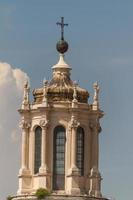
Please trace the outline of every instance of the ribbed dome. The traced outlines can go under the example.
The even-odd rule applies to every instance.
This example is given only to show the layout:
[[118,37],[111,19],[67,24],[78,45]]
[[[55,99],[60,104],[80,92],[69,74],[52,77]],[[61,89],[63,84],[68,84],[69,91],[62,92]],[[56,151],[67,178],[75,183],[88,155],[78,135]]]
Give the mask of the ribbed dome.
[[[47,95],[48,101],[71,101],[73,100],[73,96],[75,84],[74,83],[70,78],[70,72],[71,68],[64,60],[64,55],[62,54],[60,54],[60,58],[58,63],[52,67],[53,71],[53,75],[52,80],[48,83],[47,88]],[[78,103],[79,102],[83,103],[87,103],[89,95],[88,91],[79,87],[80,86],[76,86],[77,96]],[[35,102],[41,102],[43,97],[43,88],[38,89],[34,90],[33,94],[34,96]]]
[[[71,86],[70,85],[66,87],[60,87],[60,85],[59,85],[55,87],[53,86],[55,85],[51,85],[47,87],[47,97],[49,102],[66,101],[71,101],[73,100],[74,86],[75,85]],[[87,103],[89,95],[89,94],[86,90],[81,88],[78,85],[77,87],[77,98],[78,102],[83,103]],[[41,103],[43,98],[43,88],[38,88],[40,89],[36,89],[33,91],[34,101],[36,103]]]

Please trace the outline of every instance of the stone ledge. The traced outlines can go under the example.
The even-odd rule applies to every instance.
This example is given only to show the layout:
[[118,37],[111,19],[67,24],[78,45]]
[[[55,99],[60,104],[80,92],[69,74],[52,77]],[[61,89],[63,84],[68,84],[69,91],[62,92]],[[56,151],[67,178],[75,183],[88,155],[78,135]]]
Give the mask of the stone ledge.
[[[99,198],[93,197],[91,197],[86,195],[82,196],[84,195],[79,196],[65,195],[52,195],[48,196],[41,200],[110,200],[104,197]],[[12,200],[37,200],[37,197],[34,195],[23,195],[19,196],[14,196]]]

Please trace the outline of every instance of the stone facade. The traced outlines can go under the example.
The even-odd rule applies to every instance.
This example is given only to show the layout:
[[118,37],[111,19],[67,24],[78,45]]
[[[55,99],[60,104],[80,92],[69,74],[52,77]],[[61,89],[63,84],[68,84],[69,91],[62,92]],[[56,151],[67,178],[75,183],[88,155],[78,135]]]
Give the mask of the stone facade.
[[[37,189],[41,187],[46,188],[54,193],[55,191],[57,195],[69,195],[67,196],[79,195],[78,199],[93,199],[92,197],[97,199],[102,198],[101,189],[101,177],[98,164],[99,158],[99,143],[98,138],[101,131],[100,122],[100,118],[103,117],[103,113],[100,109],[98,96],[99,92],[99,86],[96,82],[93,86],[94,90],[94,95],[92,104],[88,103],[89,94],[86,90],[81,88],[74,82],[70,79],[70,67],[64,60],[64,55],[60,54],[59,62],[54,66],[52,67],[53,71],[53,75],[50,82],[44,81],[43,87],[33,90],[34,102],[30,103],[29,98],[29,87],[27,81],[24,87],[24,95],[22,105],[19,111],[21,118],[20,126],[22,129],[22,144],[21,167],[19,171],[19,182],[18,195],[29,195],[34,194]],[[53,186],[54,178],[54,167],[55,163],[54,156],[54,128],[61,125],[65,130],[65,139],[64,162],[64,188],[58,188],[55,190]],[[82,165],[83,165],[82,174],[80,174],[77,164],[77,130],[80,126],[84,132],[83,155],[79,155],[84,157]],[[37,127],[41,127],[41,156],[39,169],[38,173],[35,173],[35,131]],[[66,199],[66,196],[58,196],[62,199]],[[56,195],[50,198],[56,199]]]

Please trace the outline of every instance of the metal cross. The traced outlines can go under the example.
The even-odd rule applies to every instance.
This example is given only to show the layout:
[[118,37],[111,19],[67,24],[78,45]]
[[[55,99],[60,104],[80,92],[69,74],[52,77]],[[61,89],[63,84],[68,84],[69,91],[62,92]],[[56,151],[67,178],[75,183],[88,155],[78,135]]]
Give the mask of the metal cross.
[[64,26],[68,26],[68,24],[65,24],[64,21],[64,17],[61,17],[61,22],[57,22],[56,24],[61,26],[61,40],[64,40]]

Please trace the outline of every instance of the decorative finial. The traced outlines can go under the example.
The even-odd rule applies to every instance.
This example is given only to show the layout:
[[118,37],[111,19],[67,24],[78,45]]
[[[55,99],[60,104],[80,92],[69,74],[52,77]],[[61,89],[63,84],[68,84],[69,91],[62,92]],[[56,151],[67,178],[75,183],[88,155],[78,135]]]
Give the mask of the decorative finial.
[[43,99],[42,103],[44,107],[47,107],[48,106],[47,95],[47,86],[48,82],[45,78],[43,81],[43,86],[44,84],[43,89]]
[[22,105],[22,109],[29,109],[30,102],[29,101],[29,96],[30,88],[28,82],[28,81],[27,79],[24,85],[24,92]]
[[61,40],[64,40],[64,26],[68,26],[68,24],[64,23],[64,17],[61,17],[61,22],[58,22],[55,24],[60,25],[61,29]]
[[64,26],[68,26],[68,24],[64,23],[64,17],[61,17],[61,22],[58,22],[55,24],[60,25],[61,29],[61,40],[58,42],[57,43],[56,47],[57,51],[63,54],[68,50],[68,44],[64,39]]
[[100,88],[97,82],[96,81],[93,85],[94,90],[93,103],[93,110],[98,110],[99,108],[99,92]]
[[77,81],[74,81],[73,84],[73,95],[72,106],[73,108],[77,107],[77,101],[78,103],[77,96]]

